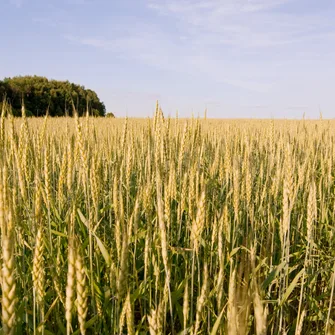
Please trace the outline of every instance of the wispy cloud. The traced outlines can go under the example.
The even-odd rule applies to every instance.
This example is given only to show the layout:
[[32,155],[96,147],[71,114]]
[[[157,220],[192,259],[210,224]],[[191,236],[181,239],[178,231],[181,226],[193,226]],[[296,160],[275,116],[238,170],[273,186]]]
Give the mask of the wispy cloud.
[[307,39],[311,36],[324,37],[326,28],[335,31],[335,27],[331,19],[325,21],[323,15],[322,17],[312,13],[303,15],[288,14],[284,12],[276,11],[277,8],[286,4],[297,2],[297,0],[200,0],[193,1],[187,0],[171,0],[167,1],[155,0],[148,0],[147,6],[161,15],[172,17],[178,21],[197,44],[210,45],[224,44],[244,49],[249,48],[272,47],[298,43]]
[[88,46],[111,52],[117,57],[140,62],[153,67],[187,76],[204,79],[217,84],[222,84],[252,92],[265,93],[272,89],[287,76],[287,72],[290,67],[292,72],[299,73],[299,65],[292,69],[292,65],[299,57],[306,61],[307,57],[318,57],[317,50],[312,46],[317,44],[330,45],[335,41],[335,25],[330,17],[312,11],[299,14],[284,10],[286,6],[301,2],[301,0],[163,0],[144,0],[149,11],[158,21],[162,14],[169,27],[137,21],[135,25],[129,24],[129,18],[117,21],[119,25],[116,30],[112,28],[100,35],[84,36],[67,34],[66,39],[72,43]]
[[204,11],[214,11],[223,15],[230,15],[235,14],[241,12],[255,12],[270,9],[276,7],[293,0],[223,0],[225,1],[219,0],[178,0],[180,1],[172,0],[148,0],[148,7],[153,9],[158,10],[162,13],[166,13],[168,11],[177,13],[186,12],[194,12],[199,10]]
[[19,8],[21,8],[24,2],[24,0],[10,0],[10,3],[16,7]]
[[72,5],[82,5],[93,4],[96,2],[93,0],[66,0],[66,3]]
[[[63,36],[72,43],[96,48],[111,52],[117,57],[124,59],[140,61],[147,65],[175,73],[179,73],[180,77],[185,75],[202,78],[209,80],[254,92],[265,92],[267,88],[268,84],[266,84],[249,72],[245,73],[246,65],[241,66],[239,72],[229,66],[229,62],[221,60],[216,60],[208,55],[199,51],[196,55],[192,49],[188,50],[188,45],[178,45],[174,43],[162,34],[157,33],[137,32],[137,34],[126,37],[111,38],[109,39],[102,37],[80,37],[72,35]],[[255,75],[257,70],[255,67]]]

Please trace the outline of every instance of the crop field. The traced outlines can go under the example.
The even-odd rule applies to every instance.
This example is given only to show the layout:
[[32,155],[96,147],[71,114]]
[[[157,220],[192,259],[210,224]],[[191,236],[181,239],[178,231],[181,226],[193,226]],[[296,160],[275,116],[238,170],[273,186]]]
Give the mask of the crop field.
[[158,105],[153,119],[77,118],[13,118],[5,105],[2,110],[0,136],[1,314],[2,334],[150,334],[271,335],[286,334],[334,334],[335,308],[335,121],[321,120],[217,120],[200,118],[180,119],[164,117]]

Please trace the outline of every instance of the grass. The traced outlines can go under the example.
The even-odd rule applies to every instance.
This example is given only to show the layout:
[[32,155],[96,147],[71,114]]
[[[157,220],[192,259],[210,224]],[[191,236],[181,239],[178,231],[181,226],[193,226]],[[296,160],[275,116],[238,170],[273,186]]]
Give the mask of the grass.
[[333,334],[335,311],[334,305],[335,259],[334,237],[335,195],[335,122],[324,120],[313,121],[166,119],[158,106],[154,119],[61,118],[57,119],[11,118],[9,106],[4,106],[1,119],[0,144],[1,301],[3,334],[255,334]]

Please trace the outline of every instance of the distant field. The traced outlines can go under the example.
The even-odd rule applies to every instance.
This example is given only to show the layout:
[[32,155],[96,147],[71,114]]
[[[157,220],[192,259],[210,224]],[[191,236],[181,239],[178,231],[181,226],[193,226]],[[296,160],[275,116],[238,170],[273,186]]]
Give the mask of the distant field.
[[2,330],[4,334],[81,334],[245,334],[333,334],[335,315],[334,298],[335,272],[335,121],[168,119],[158,109],[153,119],[77,118],[39,119],[2,117],[0,133],[0,174],[1,286]]

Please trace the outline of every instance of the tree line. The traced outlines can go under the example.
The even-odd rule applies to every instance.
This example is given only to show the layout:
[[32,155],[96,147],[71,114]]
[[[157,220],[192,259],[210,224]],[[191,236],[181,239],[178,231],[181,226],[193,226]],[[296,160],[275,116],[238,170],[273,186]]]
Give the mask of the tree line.
[[27,116],[43,116],[48,113],[51,116],[72,116],[74,106],[79,116],[86,114],[87,110],[91,116],[106,116],[106,109],[104,103],[99,98],[96,92],[79,85],[65,81],[50,80],[44,77],[38,76],[18,76],[11,78],[6,78],[0,81],[0,101],[2,97],[12,106],[12,112],[14,116],[21,116],[21,111],[22,103],[24,103]]

